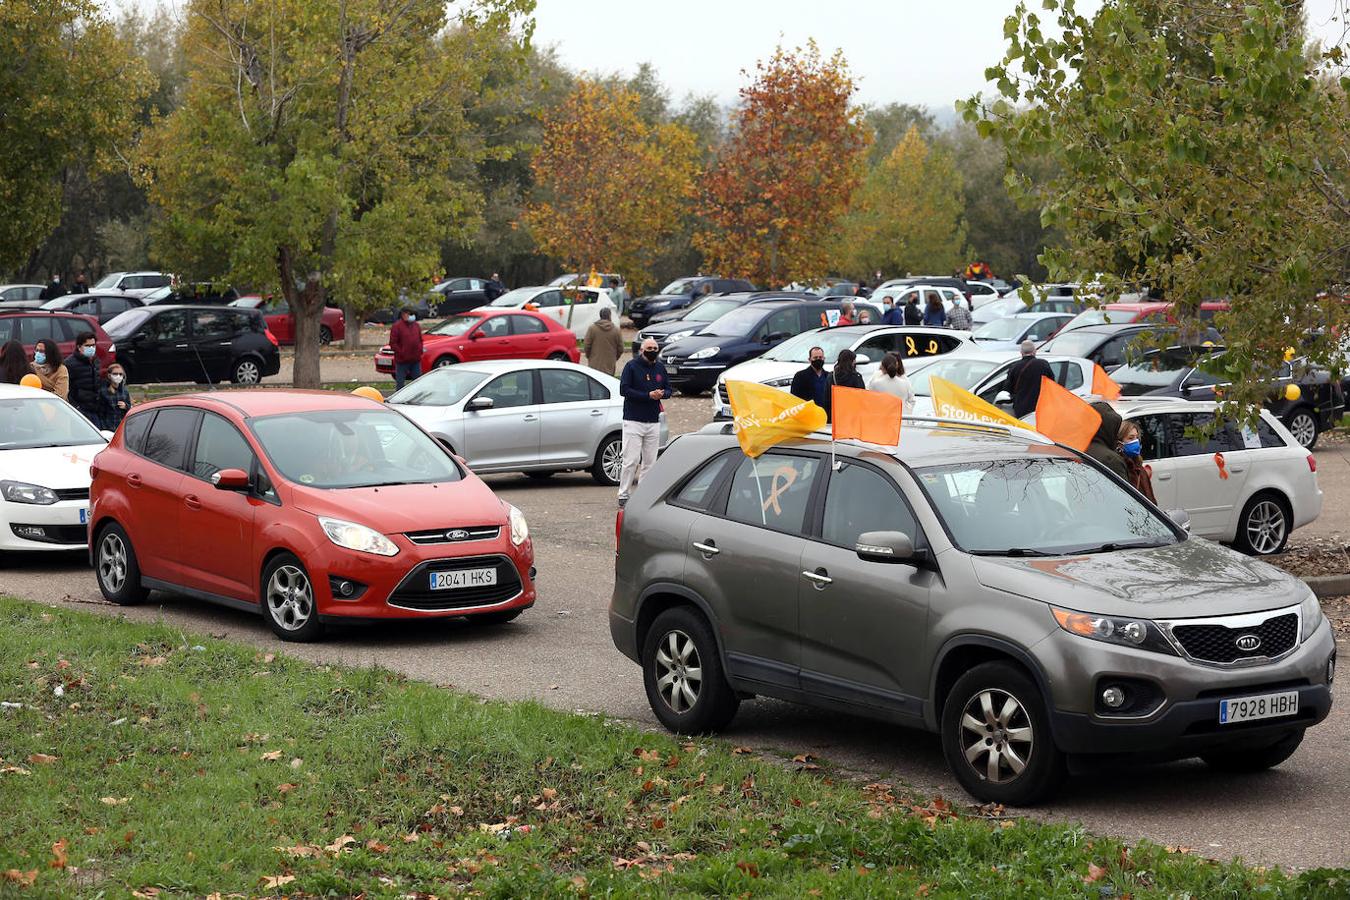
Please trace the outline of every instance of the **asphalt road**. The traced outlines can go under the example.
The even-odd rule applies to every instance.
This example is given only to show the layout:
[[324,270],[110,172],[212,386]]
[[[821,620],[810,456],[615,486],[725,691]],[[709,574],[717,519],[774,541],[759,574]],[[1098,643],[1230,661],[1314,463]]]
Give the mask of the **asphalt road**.
[[[310,660],[354,665],[379,665],[413,677],[495,698],[534,699],[557,709],[600,713],[656,727],[646,703],[638,668],[612,648],[605,614],[612,586],[614,491],[595,486],[587,474],[571,474],[540,483],[517,476],[489,476],[492,487],[526,513],[536,543],[540,598],[536,607],[508,626],[481,629],[456,622],[342,630],[317,645],[284,645],[285,652]],[[1296,757],[1274,771],[1251,776],[1217,776],[1197,761],[1110,771],[1073,778],[1054,803],[1028,813],[1039,818],[1083,823],[1090,831],[1192,848],[1201,855],[1297,868],[1350,865],[1350,772],[1345,755],[1350,743],[1350,701],[1342,678],[1329,721],[1309,733]],[[947,771],[935,736],[856,718],[760,700],[744,704],[726,739],[777,754],[811,753],[826,763],[876,779],[894,780],[922,793],[968,800]],[[123,610],[103,604],[84,558],[24,556],[0,562],[0,592],[141,621],[162,620],[192,632],[234,639],[275,650],[282,646],[259,617],[157,592],[145,606]],[[671,402],[672,429],[685,431],[706,417],[707,400]],[[1344,470],[1324,480],[1350,486],[1350,468],[1336,447],[1318,453],[1324,469]]]

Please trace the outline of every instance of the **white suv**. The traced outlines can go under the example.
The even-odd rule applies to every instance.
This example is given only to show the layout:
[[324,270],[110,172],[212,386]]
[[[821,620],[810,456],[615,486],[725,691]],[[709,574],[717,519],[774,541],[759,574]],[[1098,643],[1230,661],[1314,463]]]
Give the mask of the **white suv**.
[[161,272],[141,271],[143,272],[110,272],[90,289],[90,293],[103,292],[115,292],[137,297],[144,297],[156,290],[172,284],[172,276]]

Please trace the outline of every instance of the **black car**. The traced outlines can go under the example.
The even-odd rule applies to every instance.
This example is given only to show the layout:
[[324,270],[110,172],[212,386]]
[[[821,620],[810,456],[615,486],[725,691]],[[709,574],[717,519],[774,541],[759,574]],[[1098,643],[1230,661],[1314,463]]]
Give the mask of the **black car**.
[[230,285],[211,282],[189,282],[161,287],[143,297],[142,304],[148,306],[177,305],[227,305],[240,297],[239,291]]
[[365,322],[373,324],[390,325],[398,318],[399,312],[402,308],[406,307],[411,309],[420,322],[434,317],[432,301],[437,299],[438,295],[429,293],[414,300],[404,296],[399,297],[398,305],[374,310],[366,315]]
[[228,380],[238,384],[257,384],[265,377],[277,374],[280,368],[280,356],[276,339],[268,330],[261,310],[210,306],[156,306],[129,310],[107,323],[106,330],[116,345],[116,358],[128,372],[128,381],[138,383],[189,381],[212,383]]
[[458,277],[448,279],[433,287],[427,299],[431,307],[431,312],[440,317],[461,313],[489,304],[493,298],[487,291],[488,280],[479,278]]
[[666,345],[661,358],[668,371],[672,388],[685,395],[695,395],[713,389],[721,373],[730,367],[757,357],[789,337],[830,324],[830,312],[839,310],[844,302],[853,302],[857,310],[867,309],[872,312],[874,321],[880,322],[880,313],[868,304],[841,300],[796,300],[756,302],[728,312],[693,335],[684,336]]
[[805,292],[766,291],[761,292],[739,292],[710,296],[676,312],[658,316],[647,326],[640,331],[632,343],[632,351],[636,353],[642,341],[648,338],[656,340],[660,349],[670,341],[690,335],[729,312],[749,303],[757,303],[772,300],[790,300],[819,299]]
[[635,327],[644,328],[656,315],[685,308],[708,294],[755,291],[755,286],[742,279],[732,279],[713,276],[695,276],[677,279],[664,287],[660,292],[633,300],[628,309],[628,314]]
[[[1127,353],[1132,343],[1144,332],[1167,333],[1175,329],[1160,329],[1157,324],[1141,323],[1123,323],[1085,326],[1061,332],[1053,337],[1039,348],[1040,353],[1087,358],[1099,364],[1109,373],[1127,362]],[[1222,342],[1222,337],[1214,328],[1209,328],[1186,343],[1201,345],[1205,343],[1218,344]]]
[[[1139,358],[1116,369],[1112,374],[1124,397],[1171,397],[1199,401],[1214,401],[1225,383],[1220,378],[1200,368],[1199,364],[1208,356],[1220,356],[1223,348],[1213,347],[1178,346],[1146,352]],[[1338,423],[1344,411],[1345,401],[1341,382],[1324,369],[1284,361],[1273,379],[1276,389],[1264,406],[1282,421],[1302,447],[1312,449],[1322,431]],[[1289,383],[1299,386],[1299,399],[1288,400],[1283,390]]]
[[141,308],[144,304],[140,299],[134,296],[119,294],[71,294],[45,302],[41,307],[43,310],[64,311],[78,314],[94,316],[101,324],[105,324],[114,318],[130,309]]

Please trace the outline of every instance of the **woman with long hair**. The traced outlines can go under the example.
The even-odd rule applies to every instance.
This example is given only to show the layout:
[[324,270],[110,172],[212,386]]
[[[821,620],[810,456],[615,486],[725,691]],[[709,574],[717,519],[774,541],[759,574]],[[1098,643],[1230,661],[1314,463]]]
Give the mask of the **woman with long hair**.
[[832,413],[832,390],[834,386],[862,389],[866,389],[866,384],[856,368],[856,354],[848,348],[840,349],[837,359],[826,386],[825,401],[825,408],[828,418]]
[[33,371],[42,382],[43,388],[64,400],[68,399],[69,389],[69,374],[60,355],[59,348],[54,341],[45,338],[38,341],[35,348]]
[[32,373],[32,369],[29,364],[24,346],[16,340],[10,340],[0,350],[0,383],[19,384],[24,376]]
[[874,374],[868,383],[868,389],[887,393],[902,399],[904,415],[912,414],[915,403],[915,392],[905,372],[902,358],[897,353],[889,352],[882,359],[879,370]]

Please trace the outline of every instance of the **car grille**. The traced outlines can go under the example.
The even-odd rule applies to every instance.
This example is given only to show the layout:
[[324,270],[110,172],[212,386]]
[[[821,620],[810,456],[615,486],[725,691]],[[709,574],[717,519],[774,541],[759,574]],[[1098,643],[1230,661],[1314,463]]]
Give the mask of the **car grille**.
[[718,382],[717,389],[718,397],[723,405],[729,405],[729,392],[725,381]]
[[[1224,664],[1232,663],[1247,659],[1276,658],[1291,650],[1297,644],[1299,623],[1297,614],[1291,612],[1274,616],[1255,626],[1235,628],[1213,623],[1188,625],[1179,623],[1172,626],[1171,632],[1186,653],[1195,660]],[[1238,639],[1253,635],[1261,641],[1256,648],[1243,649],[1238,646]]]
[[88,500],[90,496],[90,489],[86,487],[85,488],[55,489],[53,492],[60,501],[83,500]]
[[[523,588],[514,564],[506,556],[492,555],[428,561],[420,564],[407,575],[387,600],[388,605],[417,611],[445,611],[491,605],[504,602],[520,594]],[[492,586],[432,591],[428,586],[430,573],[489,567],[496,567],[498,583]]]
[[415,544],[426,545],[444,543],[456,543],[470,541],[492,540],[498,537],[501,530],[500,526],[475,526],[464,528],[453,528],[425,530],[405,533],[406,537]]

